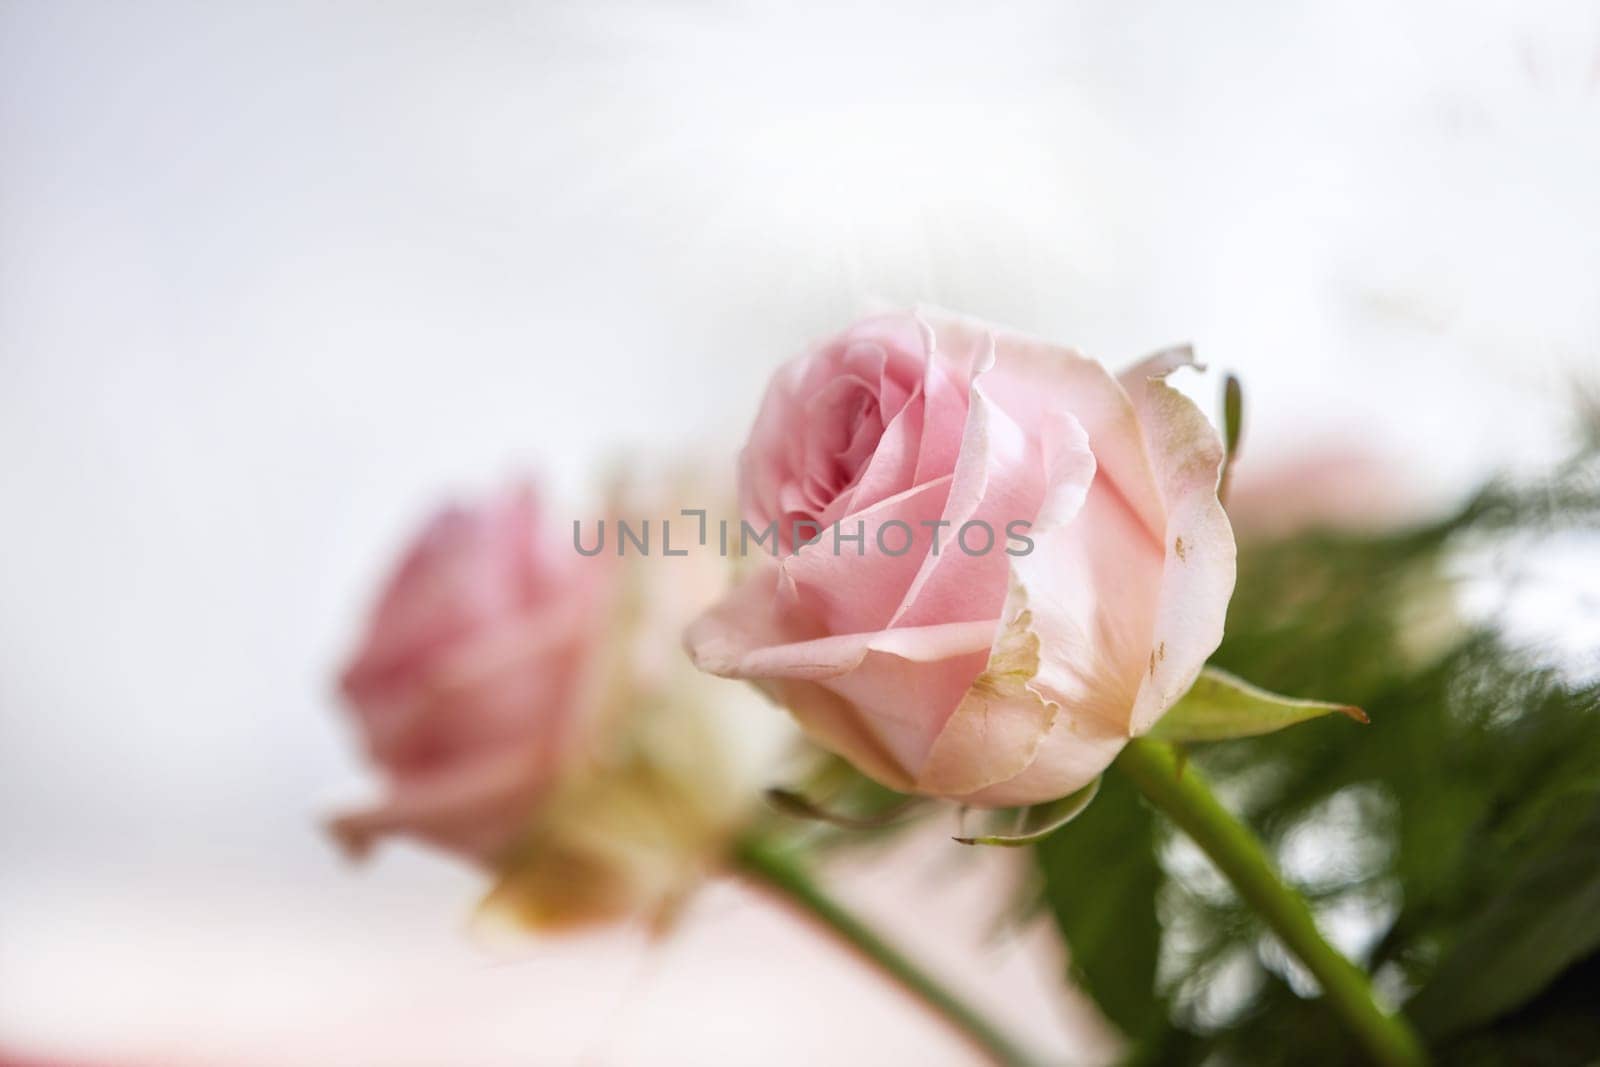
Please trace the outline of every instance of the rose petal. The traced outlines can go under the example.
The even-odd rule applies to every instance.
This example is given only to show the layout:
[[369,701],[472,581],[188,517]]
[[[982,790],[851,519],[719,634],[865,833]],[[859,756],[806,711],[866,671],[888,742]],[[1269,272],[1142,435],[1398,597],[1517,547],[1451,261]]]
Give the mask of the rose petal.
[[1164,511],[1151,460],[1130,397],[1102,364],[1068,347],[1053,344],[953,314],[925,308],[918,313],[936,329],[939,346],[968,350],[985,332],[993,336],[995,366],[984,382],[988,396],[1020,426],[1040,426],[1049,412],[1067,409],[1086,430],[1100,469],[1157,541],[1164,524]]
[[[942,350],[935,349],[926,363],[921,387],[923,412],[913,479],[915,485],[953,472],[964,435],[963,428],[967,420],[967,406],[971,367],[967,361],[957,360]],[[931,327],[924,326],[932,344],[936,336]]]
[[793,709],[803,725],[822,734],[822,742],[850,758],[869,761],[881,769],[875,775],[889,784],[908,782],[911,767],[920,766],[945,718],[982,668],[994,639],[995,622],[982,621],[805,638],[816,630],[799,629],[781,608],[783,573],[775,564],[747,578],[717,606],[690,626],[685,643],[697,666],[718,675],[764,680],[767,689],[782,701],[805,698],[806,709]]
[[759,526],[791,514],[813,520],[833,501],[803,491],[815,426],[806,418],[808,403],[840,377],[860,378],[875,397],[880,426],[892,421],[918,387],[923,368],[924,340],[912,316],[902,314],[866,319],[822,345],[813,348],[783,365],[771,380],[739,464],[740,497],[745,517]]
[[359,859],[380,837],[395,834],[413,835],[472,859],[487,861],[511,844],[527,812],[532,810],[545,778],[539,769],[546,756],[536,747],[530,746],[492,754],[426,777],[395,784],[384,801],[376,807],[337,816],[329,821],[328,829],[349,854]]
[[1041,522],[1033,532],[1034,551],[1013,560],[1014,594],[1028,609],[1027,629],[1037,643],[1037,669],[1026,688],[1057,708],[1046,730],[1030,747],[1013,746],[1029,760],[1010,775],[971,785],[964,800],[986,806],[1038,803],[1068,794],[1086,784],[1106,766],[1129,737],[1128,722],[1138,694],[1161,576],[1161,552],[1125,499],[1096,467],[1086,432],[1071,416],[1061,415],[1051,420],[1052,466],[1068,473],[1052,473],[1053,487]]
[[866,464],[855,484],[828,507],[819,518],[824,525],[830,525],[848,514],[867,509],[928,479],[915,479],[915,472],[919,443],[923,436],[925,410],[921,384],[916,391],[892,418],[877,441],[876,450]]
[[[1063,631],[1081,586],[1037,580],[1029,554],[1008,560],[1012,565],[1002,626],[985,672],[946,723],[923,772],[925,788],[949,795],[990,795],[985,792],[1023,774],[1038,759],[1039,747],[1059,719],[1075,730],[1083,709],[1062,704],[1082,696],[1085,687],[1070,669],[1077,658],[1094,662],[1087,642],[1065,639],[1078,631]],[[1069,414],[1053,416],[1041,436],[1050,445],[1044,472],[1051,486],[1046,494],[1049,523],[1041,526],[1039,536],[1048,539],[1073,528],[1096,472],[1086,433]],[[1047,577],[1054,577],[1059,561],[1047,554],[1038,568]],[[1072,791],[1065,788],[1042,799]]]
[[1027,768],[1013,777],[960,797],[963,802],[976,807],[1013,807],[1034,805],[1067,796],[1089,784],[1108,767],[1129,739],[1123,732],[1106,728],[1099,720],[1091,718],[1071,718],[1059,712],[1049,730],[1037,744]]
[[[994,362],[992,349],[976,366],[970,389],[967,417],[950,493],[940,519],[942,523],[940,553],[925,555],[890,624],[913,626],[938,622],[996,618],[1005,599],[1009,559],[1005,552],[1007,524],[1016,519],[1033,519],[1044,495],[1044,473],[1037,454],[1038,446],[1008,415],[991,402],[985,390],[986,375]],[[961,531],[968,522],[986,525],[972,554],[963,546]]]
[[909,791],[914,780],[875,734],[869,731],[857,710],[850,702],[818,683],[780,678],[768,680],[758,680],[757,684],[774,702],[788,710],[810,739],[825,749],[845,759],[863,773],[891,789]]
[[429,672],[396,689],[370,689],[350,696],[350,710],[359,718],[370,757],[401,777],[491,747],[538,737],[553,749],[564,734],[579,660],[574,653],[588,627],[593,606],[573,600],[562,600],[464,643],[436,661]]
[[480,508],[448,507],[432,519],[412,544],[381,593],[362,644],[341,678],[341,688],[354,699],[370,691],[405,684],[411,671],[478,629],[488,627],[544,596],[556,570],[538,537],[539,513],[532,489],[524,484]]
[[1205,662],[1221,642],[1227,605],[1235,583],[1236,549],[1231,527],[1215,492],[1224,451],[1218,434],[1194,403],[1163,380],[1176,367],[1195,365],[1187,348],[1159,353],[1125,371],[1120,377],[1139,416],[1167,512],[1163,579],[1150,642],[1147,675],[1142,681],[1129,727],[1134,734],[1144,733],[1194,682]]
[[1038,637],[1030,630],[1031,616],[1026,608],[1026,593],[1014,583],[1003,610],[1002,623],[985,665],[943,725],[918,775],[917,786],[922,790],[951,797],[970,794],[1017,776],[1028,766],[1057,711],[1057,705],[1043,697],[1030,686],[1040,667]]
[[[794,597],[784,606],[817,621],[827,633],[856,633],[883,629],[914,579],[931,539],[932,530],[923,524],[937,519],[943,511],[951,483],[949,478],[928,482],[840,520],[837,532],[831,526],[821,531],[821,540],[779,560],[789,578]],[[853,540],[857,532],[863,536],[859,544]]]
[[724,599],[689,626],[684,643],[699,669],[727,677],[779,677],[813,679],[830,677],[856,668],[868,651],[877,650],[912,662],[927,662],[987,649],[993,640],[994,623],[982,621],[823,636],[815,627],[795,626],[795,618],[778,609],[784,572],[777,565],[766,565],[740,582]]

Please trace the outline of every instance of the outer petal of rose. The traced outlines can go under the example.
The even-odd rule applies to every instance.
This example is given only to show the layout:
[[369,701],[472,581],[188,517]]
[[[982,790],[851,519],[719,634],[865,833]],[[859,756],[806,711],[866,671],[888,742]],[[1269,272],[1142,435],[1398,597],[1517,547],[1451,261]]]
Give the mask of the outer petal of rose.
[[1023,596],[1010,598],[1004,608],[1000,629],[982,670],[944,722],[916,778],[917,790],[947,797],[968,794],[1020,774],[1032,760],[1041,738],[1047,733],[1057,707],[1028,687],[1039,667],[1039,642],[1028,629],[1029,619]]
[[1046,683],[1078,715],[1090,716],[1117,730],[1126,731],[1144,673],[1162,577],[1162,552],[1158,541],[1152,540],[1118,493],[1098,474],[1074,523],[1035,535],[1035,551],[1014,563],[1019,578],[1028,589],[1039,629],[1046,643]]
[[909,787],[912,767],[920,767],[949,708],[954,708],[984,663],[994,639],[994,621],[980,621],[791,640],[779,604],[782,575],[774,565],[750,577],[689,629],[685,643],[698,667],[723,676],[755,679],[826,746],[860,764],[868,773],[897,788]]
[[995,364],[985,379],[986,394],[1021,426],[1041,425],[1052,410],[1068,410],[1086,430],[1101,473],[1154,536],[1163,528],[1165,516],[1153,465],[1133,405],[1124,389],[1100,363],[1073,350],[936,309],[921,308],[918,315],[935,328],[938,346],[955,350],[970,348],[977,336],[992,334]]
[[[1033,629],[1041,641],[1041,664],[1034,686],[1062,706],[1042,755],[1049,755],[1058,745],[1071,750],[1079,736],[1096,736],[1107,731],[1125,736],[1144,671],[1159,593],[1163,562],[1160,546],[1096,463],[1086,490],[1076,499],[1048,498],[1033,534],[1033,551],[1012,561],[1015,580],[1027,594]],[[1075,442],[1085,447],[1086,434],[1071,416],[1057,416],[1048,437],[1060,439],[1055,452],[1068,452]]]
[[1164,377],[1179,366],[1194,365],[1187,348],[1160,353],[1128,369],[1120,377],[1136,409],[1166,508],[1163,574],[1145,674],[1129,724],[1132,734],[1145,733],[1194,682],[1205,662],[1221,641],[1227,605],[1235,583],[1236,548],[1232,530],[1215,492],[1224,452],[1218,434],[1191,400],[1165,383]]
[[958,798],[968,805],[987,808],[1026,806],[1054,800],[1083,788],[1101,774],[1129,740],[1123,732],[1106,728],[1096,719],[1067,720],[1058,718],[1064,724],[1058,729],[1053,727],[1038,745],[1028,767],[1015,777]]
[[[952,710],[958,706],[989,658],[995,627],[993,620],[984,623],[887,631],[903,642],[903,634],[937,634],[946,655],[913,659],[883,650],[877,641],[856,668],[818,683],[845,699],[856,710],[863,725],[906,773],[917,776]],[[960,642],[968,650],[956,651],[952,631],[968,631]],[[926,650],[918,650],[919,656],[927,656]]]
[[[1163,473],[1172,464],[1185,462],[1186,440],[1156,437],[1144,424],[1146,392],[1141,374],[1114,380],[1101,364],[1068,349],[949,314],[923,309],[920,316],[935,329],[939,346],[969,349],[985,331],[993,334],[995,363],[983,376],[984,393],[1021,426],[1049,424],[1052,406],[1064,405],[1086,431],[1098,468],[1077,533],[1054,536],[1055,545],[1042,544],[1022,569],[1035,599],[1046,584],[1062,591],[1062,596],[1048,595],[1036,607],[1036,615],[1050,616],[1049,604],[1077,602],[1077,624],[1056,626],[1058,650],[1044,654],[1046,664],[1071,662],[1062,649],[1100,649],[1100,661],[1075,672],[1094,683],[1079,686],[1069,705],[1100,717],[1107,725],[1139,724],[1135,706],[1142,697],[1134,666],[1146,673],[1152,652],[1161,663],[1160,635],[1151,642],[1159,597],[1150,587],[1161,564],[1169,523],[1168,509],[1187,494],[1169,492]],[[1217,439],[1200,414],[1184,401],[1213,445]],[[1039,561],[1066,555],[1074,564],[1047,568]],[[1170,370],[1175,363],[1169,358],[1156,370]],[[1124,387],[1132,380],[1140,402]],[[1198,526],[1215,532],[1210,519]],[[1193,677],[1173,679],[1186,687]],[[1093,588],[1092,604],[1083,598]]]
[[994,621],[980,621],[827,636],[808,637],[777,609],[783,577],[778,565],[766,565],[740,582],[724,599],[692,623],[686,633],[685,646],[698,668],[721,676],[751,679],[774,677],[813,680],[834,677],[858,667],[867,652],[876,651],[912,662],[925,663],[989,649],[994,637]]
[[788,710],[809,737],[824,748],[844,758],[863,773],[889,788],[904,792],[912,788],[913,778],[867,726],[856,709],[847,700],[818,683],[780,678],[758,682],[759,686],[774,702]]
[[390,796],[378,807],[337,816],[328,822],[329,830],[349,854],[360,858],[380,836],[409,834],[485,863],[510,844],[534,804],[544,784],[540,771],[544,755],[533,746],[501,752],[434,775],[397,781]]
[[[1062,655],[1077,653],[1077,647],[1060,648],[1049,628],[1041,631],[1029,590],[1014,569],[1007,579],[1007,596],[998,630],[985,669],[944,722],[919,776],[919,786],[927,791],[952,796],[974,795],[1016,778],[1035,762],[1041,742],[1049,735],[1061,709],[1061,671],[1071,666],[1057,662]],[[1049,486],[1041,509],[1053,523],[1069,528],[1082,508],[1095,473],[1095,462],[1085,432],[1070,415],[1059,414],[1042,430],[1041,441],[1048,446],[1043,469]],[[1041,604],[1047,613],[1060,610],[1048,600]],[[1046,526],[1041,531],[1048,536],[1056,527]],[[1018,557],[1013,563],[1022,564],[1029,557]]]
[[975,805],[1002,806],[1036,803],[1061,797],[1089,783],[1114,757],[1128,738],[1128,720],[1137,694],[1143,663],[1139,638],[1147,633],[1160,573],[1160,556],[1140,533],[1137,521],[1097,476],[1073,522],[1036,533],[1034,552],[1013,561],[1014,599],[1027,605],[1026,630],[1034,642],[1035,668],[1026,689],[1056,709],[1046,729],[1027,752],[1029,759],[1012,774],[969,786],[965,800]]

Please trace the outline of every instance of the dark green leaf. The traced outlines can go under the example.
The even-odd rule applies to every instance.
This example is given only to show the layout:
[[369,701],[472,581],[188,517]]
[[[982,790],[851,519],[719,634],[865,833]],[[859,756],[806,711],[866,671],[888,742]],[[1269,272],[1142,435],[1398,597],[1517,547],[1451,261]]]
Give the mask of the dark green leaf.
[[1580,823],[1566,840],[1535,857],[1507,883],[1502,894],[1464,926],[1457,942],[1441,961],[1430,982],[1412,999],[1407,1011],[1431,1037],[1447,1036],[1498,1018],[1539,993],[1573,963],[1600,949],[1600,794],[1573,796],[1569,802],[1585,813]]
[[1160,934],[1156,912],[1156,893],[1163,877],[1157,862],[1154,817],[1124,776],[1108,774],[1094,803],[1071,823],[1034,847],[1046,904],[1067,945],[1072,976],[1097,1002],[1104,1013],[1136,1043],[1148,1039],[1161,1028],[1166,1010],[1156,994],[1156,969]]

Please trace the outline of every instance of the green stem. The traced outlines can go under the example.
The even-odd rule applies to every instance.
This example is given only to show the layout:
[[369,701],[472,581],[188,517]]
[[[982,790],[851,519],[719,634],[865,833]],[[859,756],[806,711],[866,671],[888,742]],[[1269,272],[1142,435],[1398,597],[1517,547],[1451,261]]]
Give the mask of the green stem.
[[736,843],[733,859],[738,869],[757,884],[771,890],[839,937],[944,1020],[1002,1067],[1024,1067],[1038,1063],[1003,1035],[1001,1031],[826,894],[812,878],[796,850],[754,834]]
[[1170,746],[1147,739],[1135,739],[1124,748],[1115,765],[1133,781],[1147,799],[1184,831],[1212,860],[1238,892],[1320,983],[1326,1002],[1376,1062],[1394,1067],[1410,1067],[1428,1062],[1424,1047],[1403,1017],[1384,1012],[1374,1000],[1367,974],[1325,942],[1304,899],[1281,880],[1263,846],[1250,830],[1223,807],[1194,768],[1181,768]]

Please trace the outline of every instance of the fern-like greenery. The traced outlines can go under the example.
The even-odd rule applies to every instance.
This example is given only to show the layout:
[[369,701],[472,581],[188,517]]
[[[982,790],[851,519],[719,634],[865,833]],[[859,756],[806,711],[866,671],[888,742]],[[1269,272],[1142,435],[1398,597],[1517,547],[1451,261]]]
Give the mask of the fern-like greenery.
[[[1600,561],[1600,451],[1592,434],[1576,457],[1537,485],[1492,485],[1446,521],[1377,536],[1312,533],[1240,547],[1239,582],[1215,664],[1283,694],[1356,703],[1371,715],[1367,728],[1334,717],[1258,738],[1195,747],[1189,758],[1277,855],[1287,878],[1313,902],[1327,934],[1373,973],[1379,992],[1408,1013],[1442,1063],[1573,1064],[1600,1060],[1600,658],[1561,662],[1515,641],[1492,617],[1468,623],[1457,610],[1451,575],[1465,552],[1537,553],[1541,536],[1591,537],[1589,567]],[[1302,974],[1197,852],[1147,809],[1131,788],[1107,788],[1083,816],[1035,848],[1044,900],[1070,946],[1075,976],[1130,1037],[1132,1059],[1162,1063],[1316,1064],[1361,1062]]]

